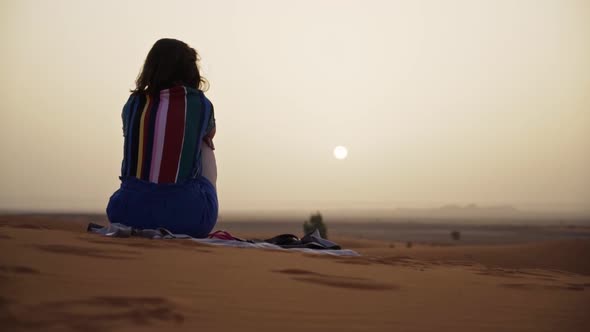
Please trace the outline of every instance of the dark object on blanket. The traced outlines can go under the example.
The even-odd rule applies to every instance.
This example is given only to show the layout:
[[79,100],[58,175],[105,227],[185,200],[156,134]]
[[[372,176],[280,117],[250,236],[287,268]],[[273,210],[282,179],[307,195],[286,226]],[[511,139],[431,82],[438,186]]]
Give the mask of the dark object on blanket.
[[296,236],[292,234],[282,234],[269,239],[263,241],[265,242],[277,245],[283,248],[302,248],[332,250],[340,250],[341,248],[339,245],[333,242],[326,239],[322,238],[318,229],[315,229],[314,231],[306,235],[300,239]]
[[327,249],[331,249],[340,250],[341,248],[339,245],[322,237],[319,230],[317,228],[315,231],[306,235],[301,239],[302,243],[316,243]]
[[95,229],[99,229],[105,227],[105,226],[98,224],[93,223],[89,223],[87,227],[87,232],[91,232]]
[[301,240],[296,236],[292,234],[282,234],[266,240],[265,240],[261,242],[265,242],[281,246],[290,245],[294,245],[301,244]]

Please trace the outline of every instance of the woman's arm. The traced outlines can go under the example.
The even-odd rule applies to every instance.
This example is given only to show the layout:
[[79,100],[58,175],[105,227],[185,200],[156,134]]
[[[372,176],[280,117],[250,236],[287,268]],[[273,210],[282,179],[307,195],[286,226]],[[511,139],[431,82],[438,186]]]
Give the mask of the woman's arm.
[[204,137],[203,139],[208,146],[213,150],[215,150],[213,139],[215,135],[216,131],[216,127],[213,127]]
[[216,128],[215,113],[213,104],[207,99],[206,98],[206,102],[210,103],[211,108],[211,112],[209,117],[205,135],[203,139],[206,144],[213,150],[215,150],[215,148],[213,142],[213,136],[214,138],[216,132]]

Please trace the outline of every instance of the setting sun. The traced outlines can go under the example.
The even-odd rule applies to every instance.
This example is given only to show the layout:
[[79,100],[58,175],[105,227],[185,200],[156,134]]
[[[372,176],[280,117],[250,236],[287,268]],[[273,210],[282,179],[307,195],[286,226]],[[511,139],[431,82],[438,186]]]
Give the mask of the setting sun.
[[346,147],[342,146],[337,146],[336,148],[335,146],[333,153],[335,158],[341,160],[346,159],[348,154],[348,151]]

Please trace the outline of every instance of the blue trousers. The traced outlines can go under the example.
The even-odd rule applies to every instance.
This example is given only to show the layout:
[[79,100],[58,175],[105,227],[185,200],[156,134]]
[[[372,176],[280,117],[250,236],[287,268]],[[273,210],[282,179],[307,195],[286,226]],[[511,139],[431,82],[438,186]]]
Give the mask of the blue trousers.
[[202,238],[207,236],[216,224],[218,213],[218,203],[216,189],[205,177],[201,176],[195,179],[190,179],[178,184],[157,184],[131,177],[122,180],[121,187],[110,198],[106,210],[108,218],[111,223],[120,223],[135,228],[146,229],[165,228],[173,233],[189,235],[193,237]]

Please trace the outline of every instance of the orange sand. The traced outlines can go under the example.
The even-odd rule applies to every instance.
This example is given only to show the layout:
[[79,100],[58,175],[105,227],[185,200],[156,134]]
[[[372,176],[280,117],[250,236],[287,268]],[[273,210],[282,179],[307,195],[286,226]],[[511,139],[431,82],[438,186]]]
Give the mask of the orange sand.
[[391,249],[387,242],[349,239],[334,239],[344,245],[363,253],[362,257],[340,258],[252,249],[225,248],[205,246],[186,240],[111,239],[85,233],[85,223],[12,218],[1,218],[0,224],[0,325],[3,331],[165,331],[169,330],[192,331],[590,331],[590,241],[578,240],[507,246],[416,246],[409,249],[399,245]]

